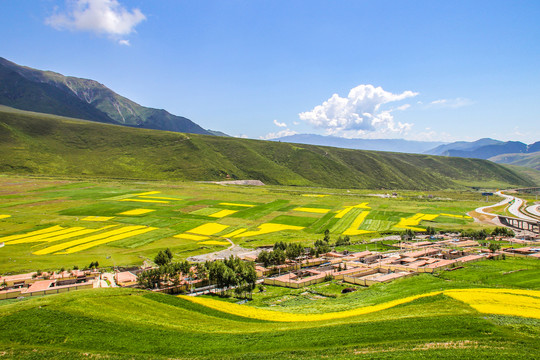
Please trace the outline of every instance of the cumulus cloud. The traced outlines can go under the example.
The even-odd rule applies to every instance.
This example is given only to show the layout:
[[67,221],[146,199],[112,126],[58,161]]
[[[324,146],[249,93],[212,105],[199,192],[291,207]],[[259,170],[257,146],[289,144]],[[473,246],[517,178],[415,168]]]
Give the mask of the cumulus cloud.
[[333,94],[328,100],[317,106],[313,110],[305,112],[299,114],[299,118],[318,128],[324,128],[328,134],[350,137],[366,136],[373,137],[406,132],[411,128],[412,124],[396,122],[392,114],[394,110],[406,110],[409,106],[403,105],[393,110],[380,109],[382,105],[403,100],[418,95],[418,92],[408,91],[398,94],[394,94],[377,87],[369,85],[360,85],[350,90],[346,98],[341,97],[337,94]]
[[[99,34],[105,34],[115,38],[127,35],[135,31],[135,27],[141,22],[145,20],[146,16],[138,9],[128,10],[121,5],[117,0],[74,0],[66,2],[68,7],[65,12],[58,12],[46,19],[47,24],[59,30],[89,31]],[[123,45],[129,45],[128,40],[120,40],[119,43]]]
[[119,40],[118,42],[120,45],[129,46],[131,45],[129,40],[123,39]]
[[472,100],[465,98],[456,98],[454,99],[441,99],[433,101],[429,103],[429,107],[454,108],[458,108],[471,105],[474,103]]
[[269,133],[264,136],[260,136],[259,138],[263,140],[268,140],[297,134],[297,132],[293,130],[291,130],[287,128],[287,129],[277,132]]
[[277,121],[279,120],[273,120],[273,122],[276,126],[281,127],[287,127],[287,124],[285,123],[281,123]]

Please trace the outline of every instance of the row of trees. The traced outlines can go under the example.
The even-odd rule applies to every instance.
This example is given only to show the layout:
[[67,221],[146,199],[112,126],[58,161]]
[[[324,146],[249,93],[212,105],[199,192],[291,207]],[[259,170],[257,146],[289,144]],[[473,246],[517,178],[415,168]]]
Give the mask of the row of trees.
[[255,264],[252,262],[246,262],[232,256],[230,258],[222,261],[220,260],[209,263],[205,263],[208,265],[208,277],[211,283],[215,283],[218,289],[221,289],[222,293],[227,293],[230,289],[234,289],[235,295],[239,297],[251,297],[252,292],[255,288],[257,277],[255,269]]

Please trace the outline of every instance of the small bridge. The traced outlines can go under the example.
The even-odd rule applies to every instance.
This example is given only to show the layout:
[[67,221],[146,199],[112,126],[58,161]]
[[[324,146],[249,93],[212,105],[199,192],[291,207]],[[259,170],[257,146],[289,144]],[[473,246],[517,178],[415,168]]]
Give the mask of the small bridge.
[[526,230],[535,233],[540,234],[540,221],[532,221],[519,219],[517,218],[502,216],[499,215],[498,218],[501,224],[507,226],[523,230]]

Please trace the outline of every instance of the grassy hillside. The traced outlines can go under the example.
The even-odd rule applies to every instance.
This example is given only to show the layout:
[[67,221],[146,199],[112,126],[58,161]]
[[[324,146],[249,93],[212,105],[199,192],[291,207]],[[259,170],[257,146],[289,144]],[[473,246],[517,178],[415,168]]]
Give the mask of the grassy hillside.
[[338,188],[407,189],[444,189],[468,186],[497,187],[534,185],[531,181],[520,176],[513,171],[491,162],[482,160],[355,150],[244,139],[219,137],[135,129],[26,112],[2,107],[0,111],[0,149],[3,155],[0,161],[0,171],[6,173],[56,175],[120,178],[181,180],[222,180],[226,178],[255,179],[271,184],[310,186],[322,186]]
[[[137,290],[115,289],[97,289],[0,303],[0,344],[3,358],[16,359],[58,358],[157,359],[183,358],[212,359],[355,358],[416,359],[420,358],[457,359],[533,359],[539,350],[540,322],[530,313],[524,317],[483,313],[451,296],[451,291],[410,301],[384,310],[338,318],[321,321],[289,322],[267,321],[215,309],[177,297]],[[519,280],[528,275],[532,280],[538,271],[537,261],[526,259],[509,259],[505,261],[485,261],[454,272],[442,279],[426,274],[388,284],[381,284],[346,295],[340,294],[341,284],[306,288],[301,291],[268,287],[265,293],[255,295],[255,301],[236,307],[247,313],[257,313],[261,305],[257,298],[287,298],[287,304],[269,308],[275,311],[313,314],[352,310],[435,291],[457,288],[486,287],[515,286],[500,275],[501,271],[530,268],[522,273],[513,271],[507,277]],[[519,288],[538,289],[538,281],[529,282]],[[537,298],[529,296],[530,310],[537,306]],[[486,292],[485,301],[491,300],[491,292]],[[525,296],[512,296],[515,301]],[[465,280],[455,280],[462,275]]]
[[540,152],[535,152],[531,153],[505,154],[500,155],[490,158],[490,160],[495,162],[520,166],[531,168],[540,171]]

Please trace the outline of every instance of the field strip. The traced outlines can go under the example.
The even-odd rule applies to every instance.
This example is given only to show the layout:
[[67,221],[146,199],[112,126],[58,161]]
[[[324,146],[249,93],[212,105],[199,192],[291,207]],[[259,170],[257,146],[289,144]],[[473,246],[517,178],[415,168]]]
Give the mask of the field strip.
[[180,234],[178,235],[174,235],[173,237],[187,240],[191,240],[198,241],[210,239],[209,238],[208,236],[195,235],[191,234]]
[[307,197],[326,197],[330,195],[325,194],[302,194],[302,196]]
[[167,204],[171,202],[167,201],[161,200],[153,200],[141,199],[125,198],[127,199],[122,199],[117,201],[127,201],[136,202],[153,203],[163,203]]
[[201,225],[193,229],[186,231],[187,232],[200,235],[213,235],[218,233],[224,230],[230,226],[226,225],[223,225],[215,223],[207,223],[202,225]]
[[351,225],[347,230],[343,232],[343,235],[356,235],[363,234],[371,232],[371,231],[364,230],[360,230],[359,228],[362,224],[367,216],[370,212],[368,211],[362,211],[362,213],[358,215]]
[[120,215],[140,215],[155,211],[156,210],[150,209],[132,209],[134,210],[129,210],[118,214]]
[[398,224],[394,225],[395,228],[408,229],[410,229],[414,231],[425,231],[425,229],[416,227],[415,226],[419,225],[420,222],[424,220],[431,221],[438,217],[440,215],[436,214],[428,214],[418,213],[413,216],[408,218],[401,218],[401,219]]
[[109,225],[99,229],[85,229],[73,232],[66,234],[53,237],[45,239],[46,242],[52,242],[67,239],[76,237],[87,234],[92,233],[108,228],[116,226],[117,225]]
[[143,196],[159,194],[162,192],[160,191],[151,191],[149,192],[138,193],[136,194],[132,194],[129,196]]
[[183,199],[173,198],[166,197],[152,196],[139,196],[146,199],[151,199],[166,200],[179,201]]
[[[362,307],[345,311],[316,314],[310,314],[290,313],[273,310],[269,310],[252,307],[248,305],[241,305],[208,298],[179,295],[180,298],[223,312],[243,317],[276,322],[301,322],[324,321],[345,318],[367,314],[387,309],[422,298],[443,294],[463,302],[475,308],[476,302],[483,298],[487,301],[498,302],[494,307],[480,307],[477,311],[492,314],[501,314],[535,318],[540,318],[540,291],[532,290],[492,289],[462,289],[456,290],[437,291],[408,297],[376,305]],[[505,303],[500,302],[499,296],[505,296]]]
[[20,239],[11,241],[8,243],[9,245],[16,244],[35,242],[39,242],[48,241],[49,238],[56,237],[60,235],[68,234],[81,230],[86,229],[83,227],[72,227],[74,228],[69,228],[53,232],[34,236]]
[[471,217],[466,215],[458,215],[443,213],[441,213],[440,216],[450,217],[454,218],[471,219]]
[[[88,242],[105,238],[110,236],[127,232],[144,227],[142,226],[127,226],[129,227],[124,227],[103,233],[87,237],[80,239],[74,240],[59,244],[48,247],[44,249],[39,250],[33,253],[35,255],[42,255],[51,253],[56,251],[65,249],[74,246]],[[98,230],[102,230],[112,227],[107,225],[106,227],[100,229]]]
[[60,226],[56,225],[55,226],[23,234],[22,234],[7,236],[0,238],[0,241],[5,242],[12,240],[23,238],[46,233],[51,232],[52,232],[64,229]]
[[220,236],[226,238],[233,237],[246,231],[246,229],[245,228],[242,228],[235,230],[227,234]]
[[83,221],[97,221],[95,222],[103,221],[107,221],[112,219],[115,217],[97,216],[87,216],[87,217],[80,219]]
[[232,236],[236,238],[241,237],[256,236],[276,232],[286,230],[301,230],[305,228],[301,226],[286,225],[270,223],[266,223],[258,226],[258,230],[253,231],[243,232],[237,235]]
[[100,245],[119,240],[143,234],[158,229],[154,227],[148,227],[143,229],[132,231],[127,233],[121,234],[104,239],[91,242],[83,244],[70,248],[65,251],[60,253],[55,254],[69,254],[80,251],[84,250]]
[[239,211],[235,210],[222,210],[220,211],[219,211],[210,215],[209,216],[209,217],[220,218],[233,214]]
[[331,210],[329,209],[315,208],[303,207],[299,207],[292,210],[295,210],[293,211],[305,212],[314,213],[325,214],[329,212]]
[[354,208],[351,206],[349,207],[347,207],[343,210],[339,211],[335,217],[336,218],[343,218],[343,216],[345,216],[348,212],[352,210]]
[[221,245],[223,246],[230,245],[230,243],[226,241],[208,240],[210,241],[204,241],[200,242],[200,244],[213,245]]
[[255,207],[256,205],[249,204],[235,203],[229,203],[225,202],[223,203],[219,203],[219,205],[228,206],[246,207]]
[[0,219],[3,219],[11,217],[11,215],[2,214],[4,215],[0,215]]

